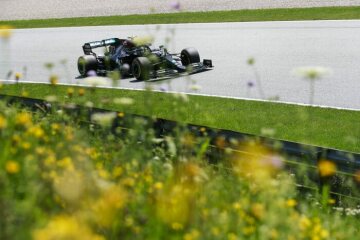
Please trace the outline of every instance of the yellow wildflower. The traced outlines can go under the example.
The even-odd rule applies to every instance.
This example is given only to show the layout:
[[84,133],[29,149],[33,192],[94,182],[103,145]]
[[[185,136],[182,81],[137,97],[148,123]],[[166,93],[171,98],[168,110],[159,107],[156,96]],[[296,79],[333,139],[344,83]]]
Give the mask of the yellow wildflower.
[[122,118],[126,115],[122,112],[120,112],[116,115],[120,118]]
[[28,97],[29,95],[30,94],[26,91],[24,89],[21,93],[21,96],[24,97]]
[[109,172],[103,169],[99,169],[98,172],[99,177],[106,180],[110,178],[110,176]]
[[175,222],[171,224],[171,228],[174,230],[182,230],[183,229],[183,225],[181,223]]
[[128,187],[133,187],[135,184],[135,180],[133,178],[129,177],[125,178],[120,182],[125,186]]
[[49,78],[49,80],[50,84],[55,85],[57,84],[59,80],[57,75],[52,74]]
[[22,74],[18,72],[16,72],[15,75],[15,80],[20,80],[22,78]]
[[211,231],[212,235],[217,236],[219,236],[220,232],[219,228],[217,227],[212,227]]
[[78,95],[80,96],[84,96],[85,92],[85,89],[84,88],[80,88],[78,91]]
[[288,199],[286,202],[286,206],[291,208],[296,206],[297,205],[297,201],[294,199]]
[[68,216],[56,216],[50,220],[46,226],[42,229],[35,230],[33,233],[33,239],[37,240],[54,239],[79,240],[77,239],[98,240],[104,240],[105,238],[92,232],[90,228],[86,225],[74,217]]
[[5,119],[6,118],[0,115],[0,130],[6,128],[7,124],[7,120]]
[[31,148],[31,144],[28,142],[24,142],[21,144],[21,148],[22,148],[26,150],[30,149]]
[[56,123],[52,123],[51,125],[51,129],[55,131],[58,131],[60,128],[60,124]]
[[12,31],[12,27],[8,25],[1,25],[0,28],[0,38],[7,39],[9,39],[11,37]]
[[28,130],[28,133],[33,136],[37,138],[41,138],[43,137],[45,133],[43,129],[39,126],[37,125],[32,127],[31,126]]
[[20,168],[19,164],[15,161],[9,160],[11,161],[7,161],[5,167],[6,171],[10,174],[15,174],[19,172]]
[[310,219],[305,216],[302,216],[300,219],[299,226],[301,230],[305,230],[311,226],[311,222]]
[[117,211],[124,207],[126,203],[127,199],[127,194],[124,189],[118,186],[112,186],[103,192],[101,198],[96,201],[92,208],[96,222],[100,225],[106,227],[110,226],[114,221],[117,216]]
[[239,202],[235,202],[234,204],[233,202],[233,208],[237,210],[241,208],[241,206]]
[[157,182],[154,184],[154,188],[158,190],[161,190],[163,187],[163,183],[161,182]]
[[70,171],[74,170],[74,166],[71,158],[69,157],[64,157],[64,158],[58,161],[57,164],[60,167]]
[[273,239],[278,239],[279,238],[279,234],[277,230],[276,229],[272,229],[270,232],[270,238]]
[[237,240],[238,239],[237,235],[233,233],[230,233],[227,235],[228,239],[229,240]]
[[271,150],[262,145],[255,141],[250,141],[241,145],[239,149],[236,151],[234,156],[233,161],[234,172],[238,174],[242,177],[246,178],[258,184],[263,187],[267,187],[270,182],[269,180],[279,172],[283,165],[283,160],[281,156],[275,153]]
[[323,229],[322,229],[320,233],[320,236],[324,239],[328,238],[329,236],[329,232],[327,230]]
[[251,212],[254,217],[258,219],[262,219],[264,215],[265,209],[263,204],[259,203],[254,203],[256,204],[252,204],[251,208]]
[[331,161],[327,160],[320,160],[318,164],[318,170],[321,177],[328,177],[333,176],[336,172],[337,168],[335,163]]
[[30,114],[26,112],[22,112],[22,113],[17,114],[15,118],[15,123],[16,125],[25,126],[29,126],[32,122],[32,118]]
[[360,183],[360,170],[357,170],[354,177],[357,182]]
[[112,176],[115,178],[116,178],[122,175],[123,171],[123,168],[120,166],[118,166],[114,168],[112,172]]
[[160,191],[157,200],[157,205],[156,203],[158,217],[164,222],[172,225],[175,223],[183,225],[187,222],[189,217],[190,213],[191,200],[190,191],[187,190],[185,186],[178,184],[173,186],[165,191]]
[[67,89],[67,95],[70,97],[72,97],[74,93],[74,88],[71,88],[71,87]]
[[191,231],[190,232],[185,234],[184,236],[184,240],[194,240],[199,239],[200,235],[200,232],[197,230],[195,229]]
[[243,234],[247,236],[253,234],[255,231],[256,230],[254,226],[246,226],[248,227],[244,227],[242,230]]

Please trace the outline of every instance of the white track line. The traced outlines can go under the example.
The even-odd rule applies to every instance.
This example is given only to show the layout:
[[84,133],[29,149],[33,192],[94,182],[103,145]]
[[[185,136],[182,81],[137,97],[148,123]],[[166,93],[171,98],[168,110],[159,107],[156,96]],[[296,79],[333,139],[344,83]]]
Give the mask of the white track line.
[[[184,94],[192,96],[201,96],[221,98],[226,99],[243,100],[248,101],[261,102],[279,104],[283,104],[299,106],[310,107],[315,107],[319,108],[339,110],[356,111],[356,112],[360,111],[360,109],[348,108],[337,107],[320,105],[314,105],[303,103],[298,103],[282,101],[275,101],[271,100],[259,99],[239,97],[231,97],[227,96],[215,95],[195,93],[190,93],[182,92],[170,91],[150,90],[153,92],[173,94]],[[25,81],[5,80],[1,80],[0,78],[0,83],[13,84],[20,83],[41,84],[50,85],[50,83],[43,82]],[[107,86],[97,86],[97,88],[110,89],[119,89],[137,91],[143,91],[141,92],[148,91],[143,89],[129,88],[117,87]],[[59,83],[56,85],[65,86],[91,87],[90,85],[82,84],[71,84]],[[1,90],[0,93],[1,95]]]

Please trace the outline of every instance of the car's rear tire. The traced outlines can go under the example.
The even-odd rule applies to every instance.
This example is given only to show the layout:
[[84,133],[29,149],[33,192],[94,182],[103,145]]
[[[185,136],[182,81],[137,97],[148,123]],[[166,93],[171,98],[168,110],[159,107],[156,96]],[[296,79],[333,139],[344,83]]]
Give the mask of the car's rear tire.
[[95,71],[99,70],[98,69],[98,63],[96,57],[92,55],[85,55],[78,58],[78,70],[81,76],[87,76],[87,73],[92,70]]
[[182,50],[180,55],[181,61],[184,66],[186,66],[193,63],[199,63],[200,61],[200,56],[198,50],[194,48],[187,48]]
[[150,61],[147,57],[137,57],[139,58],[135,58],[132,63],[132,68],[131,68],[133,76],[138,80],[149,80],[150,78],[150,73],[152,69],[152,65]]

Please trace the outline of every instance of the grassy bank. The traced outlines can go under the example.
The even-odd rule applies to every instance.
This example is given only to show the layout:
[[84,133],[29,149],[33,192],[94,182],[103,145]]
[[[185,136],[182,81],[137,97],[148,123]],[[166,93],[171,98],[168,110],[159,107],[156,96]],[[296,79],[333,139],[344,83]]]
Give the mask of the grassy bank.
[[[33,84],[18,84],[16,85],[3,85],[0,90],[0,94],[17,95],[24,94],[29,97],[45,99],[49,96],[56,96],[59,101],[70,101],[82,104],[91,101],[95,106],[113,110],[140,114],[201,125],[259,135],[265,135],[280,139],[310,144],[356,152],[360,152],[360,126],[357,121],[360,117],[360,111],[352,111],[299,106],[286,104],[218,98],[201,96],[188,96],[188,100],[173,94],[112,89],[103,89],[99,88],[93,91],[84,88],[85,94],[79,97],[79,88],[73,86],[69,92],[73,91],[71,100],[68,93],[69,88],[65,86],[57,86]],[[133,99],[133,105],[124,105],[122,99]]]
[[360,7],[323,7],[319,8],[302,8],[280,9],[239,10],[231,11],[196,12],[186,12],[159,14],[138,15],[118,16],[89,17],[73,18],[52,19],[5,21],[0,21],[0,25],[10,25],[16,28],[33,28],[56,27],[94,26],[109,25],[123,25],[146,24],[159,24],[182,23],[200,23],[223,22],[241,22],[264,21],[283,21],[306,20],[330,20],[353,19],[360,19]]

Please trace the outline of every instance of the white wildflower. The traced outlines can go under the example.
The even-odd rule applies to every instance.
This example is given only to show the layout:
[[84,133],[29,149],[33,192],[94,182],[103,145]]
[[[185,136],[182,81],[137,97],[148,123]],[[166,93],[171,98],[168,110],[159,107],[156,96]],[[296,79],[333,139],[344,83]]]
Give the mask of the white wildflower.
[[196,91],[201,90],[202,87],[199,85],[193,84],[195,85],[191,85],[190,88],[191,90]]
[[107,83],[107,78],[102,77],[98,77],[94,76],[95,77],[89,77],[85,78],[85,83],[93,87],[102,86],[100,85],[104,86],[102,85],[107,85],[108,81]]
[[262,128],[261,130],[261,134],[264,136],[274,136],[276,132],[276,130],[272,128]]
[[131,98],[124,97],[122,98],[116,98],[112,101],[116,104],[123,105],[132,105],[134,102],[135,101]]
[[90,101],[87,101],[85,104],[85,106],[89,108],[93,108],[94,107],[94,103]]
[[45,99],[46,101],[51,103],[52,102],[56,102],[57,101],[57,97],[53,95],[48,95],[50,96],[46,96]]
[[184,93],[176,93],[175,92],[174,97],[181,100],[185,102],[188,102],[189,100],[188,95]]
[[104,127],[109,127],[112,123],[115,117],[116,117],[116,113],[112,112],[108,113],[96,113],[92,114],[91,119],[92,121],[97,123]]
[[326,75],[330,75],[332,72],[330,68],[323,67],[319,66],[307,66],[305,67],[299,67],[294,69],[293,72],[296,75],[305,79],[312,80],[316,80],[320,79]]

